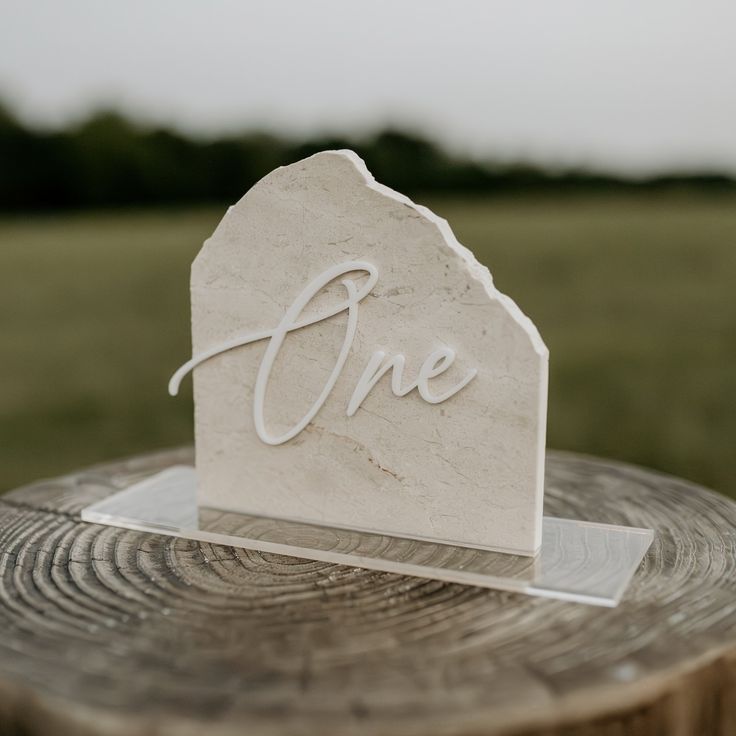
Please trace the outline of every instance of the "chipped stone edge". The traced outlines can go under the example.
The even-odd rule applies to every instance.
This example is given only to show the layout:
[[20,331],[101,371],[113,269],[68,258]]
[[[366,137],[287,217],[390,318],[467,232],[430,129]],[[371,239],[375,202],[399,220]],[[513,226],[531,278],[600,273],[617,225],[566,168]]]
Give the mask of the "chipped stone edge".
[[489,269],[478,261],[472,251],[458,241],[447,221],[426,207],[415,203],[408,197],[378,182],[368,169],[363,159],[353,151],[348,149],[319,152],[313,156],[328,155],[340,156],[351,162],[364,181],[367,187],[386,197],[411,208],[435,225],[449,249],[460,257],[466,265],[469,276],[480,282],[489,298],[498,301],[509,315],[523,331],[544,367],[540,377],[538,410],[539,414],[539,432],[537,437],[536,460],[537,474],[535,500],[536,511],[533,534],[534,538],[533,552],[516,552],[523,555],[534,555],[541,549],[546,445],[546,424],[548,397],[548,381],[547,368],[549,360],[549,351],[534,323],[518,306],[512,298],[500,292],[496,287]]
[[425,206],[417,204],[408,197],[376,181],[361,157],[350,149],[322,151],[313,156],[337,155],[348,159],[362,176],[367,186],[382,195],[410,207],[437,227],[449,248],[460,256],[465,263],[471,276],[481,283],[489,297],[500,302],[515,322],[520,325],[529,338],[537,354],[544,358],[548,358],[549,352],[547,347],[533,322],[518,306],[512,298],[500,292],[496,287],[489,269],[478,261],[472,251],[458,241],[447,220],[439,216]]
[[[512,298],[499,291],[496,287],[489,269],[478,261],[472,251],[458,241],[448,222],[428,208],[414,202],[407,196],[377,181],[361,157],[350,149],[336,149],[322,151],[288,165],[277,167],[276,171],[301,163],[310,159],[327,155],[339,156],[349,161],[362,177],[366,186],[379,194],[409,207],[436,226],[450,250],[459,255],[465,264],[471,277],[480,282],[490,299],[499,301],[512,319],[523,329],[536,353],[543,359],[548,360],[549,352],[547,347],[533,322],[519,307]],[[214,238],[220,227],[237,203],[229,207],[210,237],[206,239],[192,262],[191,271],[192,282],[197,262],[203,254],[210,240]],[[272,171],[257,182],[243,196],[239,201],[247,197],[248,193],[275,172]]]

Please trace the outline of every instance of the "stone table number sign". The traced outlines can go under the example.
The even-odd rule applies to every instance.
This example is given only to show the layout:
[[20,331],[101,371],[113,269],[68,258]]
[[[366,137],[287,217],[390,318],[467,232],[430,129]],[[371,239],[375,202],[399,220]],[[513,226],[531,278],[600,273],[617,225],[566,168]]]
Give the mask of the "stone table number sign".
[[84,520],[326,561],[603,605],[616,605],[651,542],[652,531],[543,516],[548,351],[535,326],[510,299],[496,290],[490,274],[453,235],[446,221],[375,181],[360,158],[350,151],[327,151],[270,173],[229,210],[192,265],[191,281],[193,357],[175,372],[168,387],[173,395],[191,371],[194,383],[196,467],[173,467],[85,508]]

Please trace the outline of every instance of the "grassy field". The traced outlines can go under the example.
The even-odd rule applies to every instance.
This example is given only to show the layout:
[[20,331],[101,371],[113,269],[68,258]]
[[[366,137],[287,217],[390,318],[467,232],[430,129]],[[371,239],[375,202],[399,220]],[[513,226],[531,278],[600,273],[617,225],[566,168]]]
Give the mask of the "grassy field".
[[[513,297],[537,324],[552,353],[548,445],[628,460],[689,478],[736,496],[736,198],[672,194],[644,197],[523,200],[435,200],[426,203],[450,221],[458,237],[490,267],[499,288]],[[123,455],[192,440],[190,392],[171,400],[165,386],[171,371],[189,356],[188,267],[198,248],[222,214],[221,208],[190,211],[83,214],[0,220],[0,487],[4,488]]]

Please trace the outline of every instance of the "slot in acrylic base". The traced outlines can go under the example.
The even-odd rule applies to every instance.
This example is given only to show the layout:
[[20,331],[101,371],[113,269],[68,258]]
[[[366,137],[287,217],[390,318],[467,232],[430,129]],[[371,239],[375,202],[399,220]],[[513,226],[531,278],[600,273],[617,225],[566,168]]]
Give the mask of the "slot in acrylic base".
[[533,558],[431,542],[241,514],[197,506],[196,498],[197,480],[194,467],[175,466],[137,483],[85,508],[82,512],[83,521],[369,569],[479,586],[537,596],[611,607],[617,605],[654,538],[651,530],[548,517],[543,519],[543,539],[540,552]]

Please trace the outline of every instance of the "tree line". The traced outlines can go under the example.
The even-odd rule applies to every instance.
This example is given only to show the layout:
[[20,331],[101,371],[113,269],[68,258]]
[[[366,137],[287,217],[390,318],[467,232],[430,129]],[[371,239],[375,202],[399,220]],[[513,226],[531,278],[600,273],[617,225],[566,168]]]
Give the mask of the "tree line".
[[727,175],[711,173],[656,176],[648,179],[624,179],[611,175],[586,171],[554,172],[528,165],[500,165],[453,156],[432,141],[410,132],[390,128],[360,139],[332,137],[296,141],[262,132],[250,132],[209,140],[199,139],[168,129],[143,127],[114,112],[99,112],[82,123],[53,131],[36,130],[22,123],[0,105],[0,210],[16,211],[210,202],[234,202],[256,181],[277,166],[287,164],[324,149],[351,148],[361,156],[378,181],[408,194],[443,192],[499,194],[631,190],[657,190],[687,187],[736,190],[736,181]]

